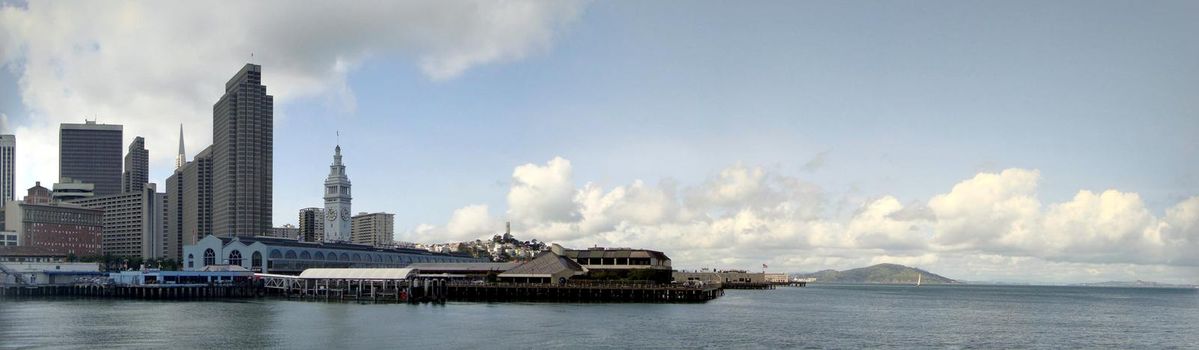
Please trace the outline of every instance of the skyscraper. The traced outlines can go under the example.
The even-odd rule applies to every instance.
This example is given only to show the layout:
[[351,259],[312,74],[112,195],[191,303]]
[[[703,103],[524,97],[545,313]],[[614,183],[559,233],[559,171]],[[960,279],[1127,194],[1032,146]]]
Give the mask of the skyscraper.
[[14,185],[15,179],[15,145],[16,147],[15,135],[0,135],[0,208],[3,208],[7,202],[15,200],[15,189]]
[[339,144],[335,149],[334,161],[330,167],[330,172],[325,182],[325,242],[351,242],[351,184],[345,171],[345,167],[342,163],[342,156]]
[[208,234],[215,234],[213,226],[215,213],[214,204],[213,159],[210,146],[196,154],[191,162],[187,163],[181,170],[182,186],[182,240],[184,246],[194,244]]
[[87,121],[83,124],[64,123],[60,125],[59,150],[59,178],[67,177],[95,185],[95,195],[102,196],[121,193],[122,187],[122,149],[123,127],[119,125],[98,124],[94,121]]
[[125,169],[123,175],[122,193],[141,192],[148,180],[148,151],[145,147],[145,143],[143,137],[137,136],[128,147],[127,153],[124,159],[124,165]]
[[261,84],[261,66],[252,64],[247,64],[225,84],[226,92],[213,107],[212,184],[213,189],[212,216],[212,233],[219,236],[253,236],[268,233],[272,230],[273,158],[273,97],[266,94],[266,87]]

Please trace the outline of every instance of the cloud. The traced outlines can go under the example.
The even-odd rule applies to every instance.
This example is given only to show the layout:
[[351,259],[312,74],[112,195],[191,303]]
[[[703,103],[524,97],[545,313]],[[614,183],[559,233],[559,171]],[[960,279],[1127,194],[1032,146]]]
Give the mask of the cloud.
[[[55,179],[57,151],[57,124],[64,122],[81,122],[85,117],[125,126],[125,137],[146,136],[152,164],[172,164],[176,125],[184,124],[189,150],[198,150],[211,142],[211,108],[222,92],[223,83],[248,60],[264,65],[264,83],[279,105],[304,97],[322,96],[344,112],[352,112],[357,104],[345,76],[373,57],[392,56],[407,58],[433,81],[451,80],[480,65],[515,61],[548,49],[559,31],[581,14],[582,1],[415,1],[395,2],[258,1],[254,2],[215,1],[194,3],[141,1],[62,3],[42,2],[0,7],[0,63],[19,77],[18,88],[29,117],[15,127],[22,146],[21,159],[20,183]],[[276,115],[276,123],[286,123],[286,116]]]
[[[1160,218],[1149,211],[1137,194],[1110,190],[1097,193],[1083,190],[1069,201],[1042,205],[1036,195],[1041,172],[1025,169],[1009,169],[996,173],[980,173],[927,200],[904,203],[894,196],[883,196],[862,202],[845,213],[832,212],[823,191],[799,178],[764,168],[735,164],[696,185],[682,186],[668,179],[653,186],[639,179],[627,185],[606,188],[593,182],[575,188],[570,161],[557,157],[542,165],[527,164],[516,167],[509,191],[509,215],[518,220],[513,228],[518,237],[556,242],[571,246],[631,246],[667,251],[681,268],[720,267],[752,268],[763,263],[793,271],[812,271],[827,268],[847,268],[890,262],[961,274],[966,279],[1058,280],[1071,276],[1095,279],[1125,277],[1135,273],[1154,274],[1184,282],[1187,273],[1199,272],[1199,263],[1193,253],[1199,246],[1199,197],[1192,197],[1170,208]],[[446,228],[447,236],[460,237],[474,231],[488,236],[499,229],[499,221],[489,217],[485,206],[472,205],[456,211]],[[1001,270],[1013,266],[1035,272],[1036,268],[1053,269],[1054,275],[1024,277]]]
[[828,155],[831,152],[827,150],[818,153],[811,159],[805,163],[801,168],[806,171],[813,172],[822,168],[826,165],[827,161]]

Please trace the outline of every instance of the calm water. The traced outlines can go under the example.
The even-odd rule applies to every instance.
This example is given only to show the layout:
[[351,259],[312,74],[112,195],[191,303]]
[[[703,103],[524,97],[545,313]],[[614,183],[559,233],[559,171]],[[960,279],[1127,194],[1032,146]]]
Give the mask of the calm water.
[[38,300],[0,301],[0,348],[321,348],[325,349],[421,347],[452,348],[578,347],[589,348],[855,348],[867,347],[932,348],[1199,348],[1199,293],[1195,290],[1062,287],[956,286],[814,286],[763,291],[728,291],[724,297],[705,304],[628,304],[450,303],[446,305],[377,305],[269,300],[238,302],[155,302],[92,300]]

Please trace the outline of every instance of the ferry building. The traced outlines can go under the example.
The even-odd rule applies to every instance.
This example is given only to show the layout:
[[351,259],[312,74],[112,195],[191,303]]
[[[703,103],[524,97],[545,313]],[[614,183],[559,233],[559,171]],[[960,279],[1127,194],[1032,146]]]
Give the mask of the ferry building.
[[453,263],[486,262],[467,255],[436,253],[420,249],[404,248],[383,248],[366,245],[341,242],[303,242],[291,239],[267,237],[220,237],[209,235],[192,245],[183,247],[183,269],[189,271],[200,270],[209,265],[237,265],[255,272],[281,274],[297,274],[308,268],[402,268],[414,263]]

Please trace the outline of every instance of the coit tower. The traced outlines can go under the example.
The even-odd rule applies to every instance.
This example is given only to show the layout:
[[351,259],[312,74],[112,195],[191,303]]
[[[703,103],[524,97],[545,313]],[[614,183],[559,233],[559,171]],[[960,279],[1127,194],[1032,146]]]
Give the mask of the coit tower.
[[334,159],[330,168],[330,172],[325,182],[325,226],[324,241],[329,242],[349,242],[351,238],[351,184],[345,172],[345,167],[342,163],[342,156],[339,144],[335,149]]

